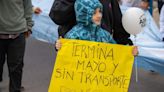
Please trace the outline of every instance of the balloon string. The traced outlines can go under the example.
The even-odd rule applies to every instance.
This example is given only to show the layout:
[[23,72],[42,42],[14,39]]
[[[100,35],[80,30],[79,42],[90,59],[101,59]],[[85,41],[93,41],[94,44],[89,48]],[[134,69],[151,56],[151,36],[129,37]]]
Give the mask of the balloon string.
[[[136,78],[136,82],[138,82],[138,71],[137,62],[137,58],[135,56],[135,66]],[[134,46],[138,45],[136,43],[136,35],[134,35],[135,39],[134,40]]]

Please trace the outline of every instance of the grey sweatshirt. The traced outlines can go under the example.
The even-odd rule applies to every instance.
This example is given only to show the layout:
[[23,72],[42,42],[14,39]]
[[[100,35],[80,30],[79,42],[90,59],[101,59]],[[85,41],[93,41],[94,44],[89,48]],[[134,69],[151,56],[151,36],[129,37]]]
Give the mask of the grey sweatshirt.
[[0,34],[15,34],[22,33],[26,31],[31,30],[32,26],[33,26],[32,15],[32,7],[31,0],[0,0]]

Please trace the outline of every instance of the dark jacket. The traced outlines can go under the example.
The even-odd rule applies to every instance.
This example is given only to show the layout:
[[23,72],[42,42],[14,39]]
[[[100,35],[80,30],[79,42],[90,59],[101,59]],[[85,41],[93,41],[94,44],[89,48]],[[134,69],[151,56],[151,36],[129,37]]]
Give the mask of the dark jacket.
[[[100,0],[103,6],[103,11],[102,28],[103,28],[113,34],[113,37],[115,41],[119,44],[132,44],[132,43],[130,39],[128,39],[130,35],[125,31],[122,25],[121,19],[122,17],[121,11],[118,4],[117,0]],[[55,0],[55,1],[51,9],[50,14],[49,14],[51,18],[55,23],[59,25],[58,32],[59,32],[59,36],[64,36],[76,23],[76,21],[74,9],[74,4],[75,0]],[[112,31],[113,30],[115,31]]]

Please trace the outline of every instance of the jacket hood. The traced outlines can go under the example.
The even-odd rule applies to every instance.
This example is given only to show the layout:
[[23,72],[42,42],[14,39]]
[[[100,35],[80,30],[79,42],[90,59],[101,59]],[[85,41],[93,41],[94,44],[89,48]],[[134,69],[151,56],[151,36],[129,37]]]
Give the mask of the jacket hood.
[[102,6],[100,2],[98,1],[100,0],[76,0],[75,4],[75,8],[76,18],[77,23],[81,23],[85,25],[93,24],[92,19],[92,17],[96,9],[96,8],[100,8],[102,11]]

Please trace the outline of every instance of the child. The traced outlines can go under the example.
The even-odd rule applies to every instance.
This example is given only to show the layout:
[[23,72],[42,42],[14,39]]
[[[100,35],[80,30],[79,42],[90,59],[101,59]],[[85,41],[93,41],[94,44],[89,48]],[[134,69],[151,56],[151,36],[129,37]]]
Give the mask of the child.
[[141,0],[139,7],[143,9],[144,10],[148,10],[149,8],[149,0]]
[[[102,29],[100,25],[101,25],[102,13],[102,6],[100,2],[98,1],[100,0],[76,0],[75,3],[75,11],[77,24],[65,35],[65,38],[69,39],[73,39],[86,40],[100,42],[112,43],[116,43],[113,39],[109,32],[105,31],[107,30]],[[59,49],[60,49],[61,45],[60,41],[58,40],[56,44],[56,48]],[[136,54],[138,53],[136,52],[135,52]]]
[[[122,25],[122,20],[121,22],[122,16],[117,0],[99,0],[100,2],[103,6],[103,15],[101,25],[102,28],[111,33],[113,37],[118,44],[122,44],[127,45],[127,44],[132,45],[132,41],[129,39],[130,35],[130,34],[126,32]],[[58,25],[59,25],[58,30],[59,36],[60,36],[64,37],[68,31],[70,31],[75,24],[76,26],[76,20],[74,6],[76,0],[55,0],[52,7],[49,16],[50,14],[50,17],[53,21],[55,23]]]
[[101,25],[102,13],[102,7],[101,3],[97,0],[76,0],[75,3],[75,7],[76,19],[77,23],[65,36],[65,38],[72,39],[76,39],[85,40],[101,42],[116,43],[110,35],[110,33],[109,33],[103,29],[102,29],[100,25]]

